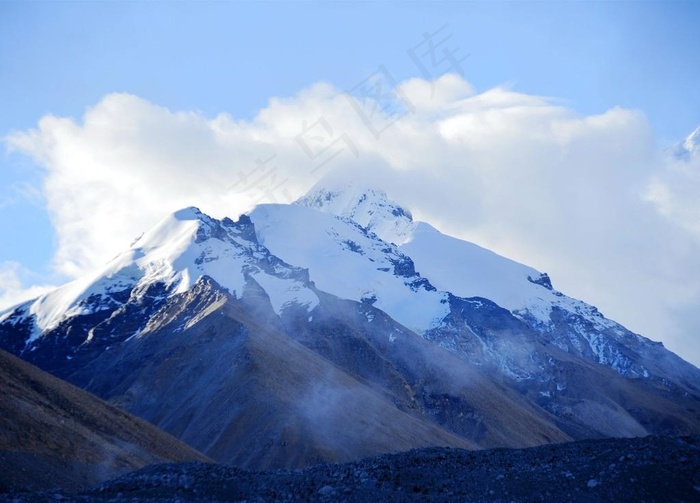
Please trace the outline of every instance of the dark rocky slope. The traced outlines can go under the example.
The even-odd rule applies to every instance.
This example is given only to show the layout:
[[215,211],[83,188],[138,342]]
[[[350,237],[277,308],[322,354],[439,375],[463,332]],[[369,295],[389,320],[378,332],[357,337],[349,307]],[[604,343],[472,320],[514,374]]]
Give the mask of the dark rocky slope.
[[206,457],[150,424],[102,401],[98,398],[42,371],[0,349],[0,381],[2,385],[0,396],[0,492],[20,488],[45,489],[55,487],[70,489],[87,488],[123,473],[154,463],[195,460],[206,461]]

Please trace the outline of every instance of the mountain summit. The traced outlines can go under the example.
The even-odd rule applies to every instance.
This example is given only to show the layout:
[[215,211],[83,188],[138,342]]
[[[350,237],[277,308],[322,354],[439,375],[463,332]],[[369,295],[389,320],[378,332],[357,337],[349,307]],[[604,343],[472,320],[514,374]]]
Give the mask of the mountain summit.
[[673,150],[675,157],[682,160],[688,160],[700,153],[700,125],[684,140],[676,145]]
[[604,317],[596,308],[555,290],[547,275],[470,243],[443,234],[427,223],[415,221],[408,210],[391,201],[382,190],[318,186],[293,205],[261,205],[236,220],[212,218],[191,207],[170,215],[99,271],[0,314],[0,346],[33,363],[148,420],[214,459],[253,469],[302,466],[320,461],[342,461],[375,454],[434,445],[474,448],[519,447],[584,438],[700,433],[700,371],[661,346]]
[[383,240],[390,243],[404,244],[410,237],[412,232],[416,225],[410,212],[389,199],[383,190],[375,188],[364,188],[350,183],[333,187],[325,185],[321,182],[308,193],[293,204],[310,208],[354,221],[364,228],[374,233]]

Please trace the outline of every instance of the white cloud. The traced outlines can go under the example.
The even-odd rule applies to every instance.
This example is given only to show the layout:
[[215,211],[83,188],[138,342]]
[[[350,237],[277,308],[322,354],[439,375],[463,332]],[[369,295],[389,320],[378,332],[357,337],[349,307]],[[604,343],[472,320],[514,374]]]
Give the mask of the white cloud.
[[[284,202],[294,199],[332,169],[341,175],[383,185],[392,196],[407,203],[419,217],[438,223],[441,228],[551,273],[557,288],[597,305],[609,316],[650,337],[666,341],[673,350],[700,364],[697,317],[691,307],[700,304],[698,236],[698,174],[668,167],[656,154],[652,133],[642,113],[617,107],[597,115],[582,116],[550,99],[499,88],[476,94],[469,84],[453,74],[429,83],[415,78],[401,84],[396,98],[349,97],[328,84],[316,84],[289,98],[275,98],[250,121],[239,121],[224,113],[211,119],[195,112],[174,112],[132,95],[111,94],[87,111],[81,121],[46,116],[35,130],[16,133],[5,140],[10,147],[29,154],[46,169],[44,195],[59,238],[54,267],[74,277],[105,262],[170,210],[193,204],[217,216],[238,214],[257,200]],[[387,117],[381,110],[396,110],[398,117]],[[326,164],[321,163],[335,152],[339,154]],[[256,159],[266,167],[256,169]]]
[[700,151],[683,158],[679,158],[672,156],[666,157],[664,169],[655,175],[649,184],[646,198],[655,205],[659,212],[677,225],[685,229],[700,241]]
[[0,262],[0,311],[27,300],[32,299],[56,287],[55,286],[45,285],[34,285],[25,287],[26,279],[32,274],[24,268],[19,263],[12,261]]

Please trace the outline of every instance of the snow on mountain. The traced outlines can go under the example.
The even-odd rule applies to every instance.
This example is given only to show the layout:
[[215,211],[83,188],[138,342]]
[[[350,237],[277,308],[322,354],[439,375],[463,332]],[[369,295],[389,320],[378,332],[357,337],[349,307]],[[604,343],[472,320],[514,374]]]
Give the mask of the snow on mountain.
[[[626,354],[630,346],[653,344],[649,340],[632,333],[605,317],[594,307],[554,290],[548,275],[487,250],[475,244],[445,235],[426,223],[413,221],[411,213],[388,199],[382,190],[359,188],[351,185],[326,187],[318,185],[295,203],[346,220],[350,219],[364,229],[368,235],[399,244],[392,251],[410,259],[417,274],[441,293],[428,300],[406,294],[401,303],[403,313],[396,309],[387,312],[401,323],[409,322],[402,314],[426,311],[426,302],[444,302],[442,295],[446,292],[460,298],[485,298],[506,309],[560,348],[592,359],[598,363],[609,366],[622,375],[646,377],[648,372],[644,365],[634,363],[634,357]],[[271,251],[294,263],[302,263],[310,270],[312,277],[321,276],[329,279],[325,271],[319,270],[316,247],[324,248],[320,242],[311,246],[307,234],[295,242],[287,235],[283,244],[259,228],[257,232],[270,241]],[[363,281],[365,276],[358,270],[354,270],[353,281]],[[419,333],[425,333],[425,324],[410,326]],[[442,321],[432,317],[432,324],[428,329],[439,327]],[[264,210],[259,209],[250,216],[256,221]],[[336,267],[345,270],[341,260],[335,260]],[[271,234],[278,234],[281,230],[276,228]],[[351,293],[337,291],[340,296]],[[273,218],[280,219],[279,210]]]
[[552,304],[560,303],[561,294],[552,290],[548,277],[534,269],[506,258],[472,243],[443,234],[427,223],[413,221],[411,213],[389,200],[383,191],[373,189],[363,190],[349,184],[345,187],[329,189],[319,186],[294,204],[317,209],[326,213],[353,220],[385,241],[397,243],[399,251],[412,259],[418,272],[429,280],[436,288],[461,297],[484,297],[513,312],[525,310],[541,322],[549,320]]
[[[398,243],[397,251],[411,258],[417,271],[438,289],[462,297],[484,297],[514,313],[525,310],[542,323],[549,320],[552,305],[561,303],[561,294],[552,290],[548,277],[532,268],[520,264],[469,242],[445,235],[426,223],[413,221],[410,212],[389,201],[385,193],[376,189],[360,190],[352,186],[331,189],[317,187],[294,204],[309,207],[336,216],[350,219],[385,241]],[[302,260],[307,253],[298,251],[291,260]],[[298,245],[306,247],[306,235]],[[313,270],[314,259],[306,266]],[[257,225],[257,213],[253,212],[252,216]],[[288,248],[281,253],[292,253]],[[258,225],[258,233],[264,234]],[[271,249],[277,249],[276,242]]]
[[305,284],[305,271],[290,266],[271,256],[268,251],[257,243],[248,218],[243,215],[237,223],[227,218],[220,221],[203,214],[196,208],[186,208],[168,216],[138,239],[128,250],[118,255],[104,267],[93,274],[62,286],[20,306],[8,310],[0,316],[14,323],[27,317],[33,321],[32,335],[26,343],[31,343],[44,332],[52,329],[67,318],[117,308],[127,299],[142,296],[151,285],[164,284],[164,296],[172,296],[189,290],[198,279],[206,275],[214,278],[234,296],[240,295],[250,277],[265,289],[275,310],[278,314],[286,307],[293,304],[304,305],[309,311],[318,304],[318,298]]
[[294,205],[261,205],[235,222],[228,218],[218,221],[193,208],[183,209],[166,218],[95,274],[68,284],[0,315],[4,325],[21,323],[29,333],[24,347],[72,316],[101,313],[107,319],[122,306],[135,306],[134,300],[147,299],[150,307],[131,319],[144,319],[168,297],[189,291],[201,276],[210,276],[236,299],[251,280],[256,282],[268,296],[277,316],[290,306],[302,306],[310,313],[319,303],[315,288],[342,298],[367,304],[379,309],[409,329],[434,340],[457,352],[480,346],[506,375],[533,378],[532,359],[523,358],[529,349],[522,348],[516,362],[502,353],[507,341],[484,335],[490,330],[484,313],[495,310],[477,299],[486,299],[524,324],[517,329],[504,313],[497,314],[512,331],[535,331],[545,343],[609,367],[626,377],[650,377],[648,365],[640,361],[639,352],[653,351],[656,344],[605,318],[596,308],[554,290],[547,275],[468,242],[444,235],[428,224],[414,221],[410,212],[388,199],[384,191],[346,186],[324,187],[321,183]]
[[261,205],[237,220],[214,219],[190,207],[167,217],[99,271],[0,315],[0,346],[151,421],[217,459],[239,462],[257,469],[275,463],[293,466],[323,459],[435,445],[516,446],[586,437],[693,433],[700,430],[700,413],[697,408],[700,371],[664,348],[603,317],[596,308],[555,291],[547,275],[472,244],[446,235],[419,221],[380,191],[320,185],[294,205]]
[[700,127],[698,127],[683,141],[676,145],[673,151],[675,157],[684,160],[688,160],[692,157],[700,154]]
[[416,273],[411,259],[400,253],[395,246],[381,240],[350,220],[297,205],[260,205],[249,214],[254,224],[259,242],[284,261],[311,270],[310,278],[319,289],[342,298],[368,303],[382,310],[410,329],[421,333],[440,322],[449,312],[446,294],[438,291]]
[[400,247],[401,251],[412,257],[418,270],[425,274],[436,287],[462,297],[484,297],[513,312],[526,308],[539,320],[543,322],[548,321],[551,310],[551,304],[558,299],[543,273],[498,255],[477,245],[448,236],[441,233],[428,224],[421,222],[414,228],[409,241]]
[[330,185],[326,187],[323,180],[304,196],[298,200],[294,204],[318,210],[322,212],[349,219],[374,233],[386,242],[400,245],[408,240],[416,225],[410,212],[388,199],[385,192],[379,189],[365,188],[351,184]]
[[[121,302],[119,295],[139,296],[150,284],[165,284],[165,296],[185,292],[203,275],[209,275],[236,297],[251,276],[265,290],[278,315],[288,304],[302,304],[310,310],[319,302],[314,293],[280,263],[264,271],[260,264],[271,260],[270,252],[287,263],[310,270],[316,287],[339,297],[372,304],[412,330],[422,333],[439,325],[449,312],[447,292],[462,298],[480,297],[489,299],[520,317],[548,324],[554,305],[570,311],[585,311],[587,306],[553,290],[546,275],[475,245],[443,234],[426,223],[414,222],[409,211],[390,201],[382,190],[360,189],[351,186],[328,188],[319,186],[293,205],[260,205],[250,213],[257,237],[246,229],[247,216],[236,224],[228,218],[219,222],[193,208],[183,209],[167,217],[96,273],[68,284],[23,305],[20,309],[35,320],[31,340],[68,317],[117,307]],[[595,322],[609,328],[606,319],[599,317]],[[7,318],[14,310],[8,310],[2,317]]]
[[429,224],[420,222],[415,227],[408,241],[398,249],[412,258],[418,271],[428,278],[435,287],[461,297],[482,297],[491,300],[520,318],[542,325],[550,324],[553,308],[557,307],[567,311],[585,316],[600,329],[614,328],[617,324],[603,317],[595,308],[581,301],[569,297],[553,289],[549,275],[494,253],[475,244],[442,234]]

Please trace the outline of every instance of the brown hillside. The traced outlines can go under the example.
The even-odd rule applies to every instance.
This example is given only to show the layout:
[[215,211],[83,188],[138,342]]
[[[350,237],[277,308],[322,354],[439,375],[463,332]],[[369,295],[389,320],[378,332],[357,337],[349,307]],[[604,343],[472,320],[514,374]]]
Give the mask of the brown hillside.
[[86,488],[126,472],[157,462],[198,460],[207,461],[206,457],[147,422],[131,415],[78,388],[50,375],[0,349],[0,380],[2,387],[0,401],[0,491],[26,488],[41,489],[55,487],[70,489]]

